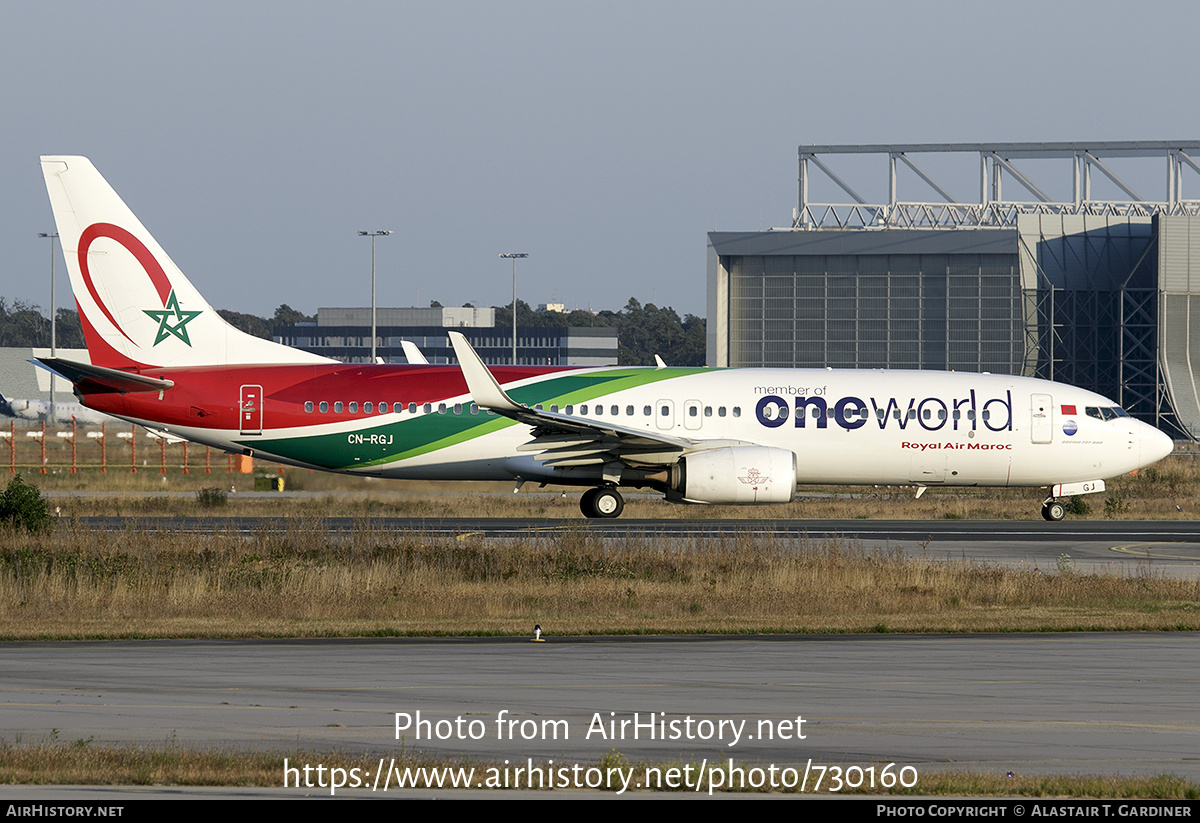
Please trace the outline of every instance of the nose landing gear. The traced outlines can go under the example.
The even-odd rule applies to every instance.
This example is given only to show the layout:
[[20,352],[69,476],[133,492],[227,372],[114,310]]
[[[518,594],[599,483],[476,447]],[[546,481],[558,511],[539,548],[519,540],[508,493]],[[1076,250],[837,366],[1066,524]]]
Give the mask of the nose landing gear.
[[1041,511],[1042,517],[1046,520],[1052,522],[1062,521],[1065,517],[1066,511],[1064,504],[1050,497],[1043,503]]

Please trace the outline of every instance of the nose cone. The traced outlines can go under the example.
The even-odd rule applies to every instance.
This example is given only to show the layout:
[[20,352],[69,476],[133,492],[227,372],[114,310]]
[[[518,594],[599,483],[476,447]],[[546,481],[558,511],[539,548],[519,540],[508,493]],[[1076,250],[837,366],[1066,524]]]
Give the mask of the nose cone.
[[1145,466],[1156,462],[1168,456],[1173,450],[1173,442],[1170,437],[1148,424],[1141,424],[1140,449],[1141,465]]

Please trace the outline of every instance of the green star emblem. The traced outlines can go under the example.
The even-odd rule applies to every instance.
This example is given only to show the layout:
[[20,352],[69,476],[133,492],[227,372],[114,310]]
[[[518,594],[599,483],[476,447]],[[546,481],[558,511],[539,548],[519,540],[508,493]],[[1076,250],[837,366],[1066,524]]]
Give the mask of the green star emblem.
[[175,336],[188,346],[191,345],[185,325],[203,312],[199,311],[187,311],[181,310],[173,288],[162,310],[142,310],[150,317],[160,323],[153,346],[157,346],[161,342],[171,336]]

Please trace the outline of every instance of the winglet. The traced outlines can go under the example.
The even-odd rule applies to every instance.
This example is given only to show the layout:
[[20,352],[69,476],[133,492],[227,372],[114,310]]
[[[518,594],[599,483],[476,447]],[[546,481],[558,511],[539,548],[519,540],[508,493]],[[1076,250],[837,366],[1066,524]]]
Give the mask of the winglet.
[[428,365],[428,360],[413,341],[406,340],[402,340],[401,345],[407,361],[410,364]]
[[666,368],[666,364],[658,354],[655,354],[654,357],[656,365],[656,370],[658,370]]
[[500,412],[513,412],[525,410],[524,406],[513,401],[504,391],[478,355],[470,345],[461,332],[449,331],[449,336],[469,390],[475,403],[485,409],[490,409]]

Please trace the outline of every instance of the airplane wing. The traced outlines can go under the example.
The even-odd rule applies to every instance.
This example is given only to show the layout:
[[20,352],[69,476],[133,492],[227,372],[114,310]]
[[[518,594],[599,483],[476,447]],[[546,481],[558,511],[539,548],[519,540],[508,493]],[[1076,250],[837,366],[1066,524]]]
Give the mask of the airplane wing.
[[696,440],[589,419],[536,409],[516,402],[506,393],[461,333],[449,330],[449,335],[473,400],[478,406],[530,426],[533,440],[517,448],[523,452],[538,452],[536,460],[550,467],[562,467],[622,463],[649,466],[663,466],[673,464],[684,454],[735,445],[751,445],[743,441],[721,440]]
[[147,427],[144,426],[149,436],[159,440],[164,440],[169,445],[175,445],[186,441],[186,439],[174,435],[162,429]]

